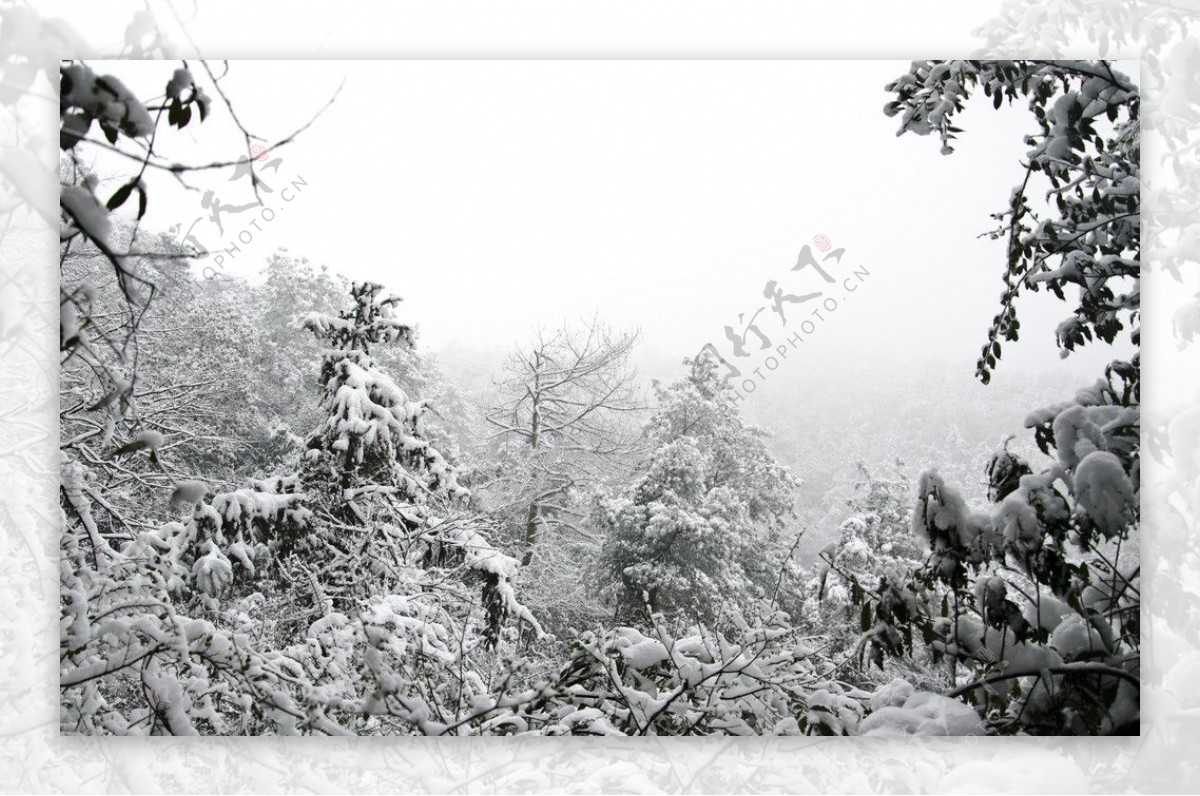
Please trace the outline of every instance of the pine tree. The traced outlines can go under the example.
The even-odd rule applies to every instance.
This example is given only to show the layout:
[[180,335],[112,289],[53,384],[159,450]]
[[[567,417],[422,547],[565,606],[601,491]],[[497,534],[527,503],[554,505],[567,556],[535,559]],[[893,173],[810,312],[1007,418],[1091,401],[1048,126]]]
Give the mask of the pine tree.
[[447,501],[466,496],[448,462],[422,435],[421,421],[429,406],[411,398],[376,363],[369,352],[372,344],[397,342],[405,346],[412,346],[412,329],[395,318],[399,297],[381,295],[382,286],[365,282],[352,287],[353,307],[334,316],[311,312],[301,323],[329,346],[320,370],[321,401],[328,418],[308,439],[305,461],[309,479],[326,479],[341,491],[333,493],[336,506],[349,518],[365,521],[362,502],[355,499],[360,495],[386,493],[416,506],[439,500]]

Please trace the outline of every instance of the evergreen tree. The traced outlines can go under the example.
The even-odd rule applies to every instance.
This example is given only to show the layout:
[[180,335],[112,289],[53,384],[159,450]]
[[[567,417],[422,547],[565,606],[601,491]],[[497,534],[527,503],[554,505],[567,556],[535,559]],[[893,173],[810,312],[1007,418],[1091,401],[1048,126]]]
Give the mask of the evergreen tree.
[[755,599],[765,596],[772,577],[773,545],[792,509],[792,491],[799,483],[767,450],[762,431],[742,423],[733,391],[723,384],[712,357],[688,360],[689,376],[668,388],[657,385],[659,407],[645,430],[653,451],[639,479],[619,497],[604,501],[599,512],[607,536],[600,561],[611,588],[619,620],[645,622],[649,610],[685,620],[716,621],[728,610],[748,611]]

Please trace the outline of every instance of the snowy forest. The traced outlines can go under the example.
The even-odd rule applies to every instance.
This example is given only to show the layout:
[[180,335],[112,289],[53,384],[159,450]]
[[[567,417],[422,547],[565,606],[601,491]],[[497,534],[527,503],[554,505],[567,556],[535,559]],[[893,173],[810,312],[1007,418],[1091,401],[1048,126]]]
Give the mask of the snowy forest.
[[[1140,247],[1139,98],[1137,84],[1108,61],[918,61],[880,90],[881,112],[953,161],[966,106],[1021,108],[1028,130],[1011,185],[993,186],[996,212],[977,226],[1005,254],[989,266],[1004,288],[981,328],[978,360],[955,363],[987,386],[981,401],[929,380],[919,399],[880,390],[856,396],[863,427],[849,430],[826,420],[838,401],[813,402],[804,429],[769,421],[795,413],[780,399],[750,405],[730,375],[730,351],[698,346],[646,373],[639,332],[594,316],[535,331],[497,357],[427,351],[405,302],[404,268],[390,285],[358,280],[283,248],[248,275],[214,272],[211,254],[171,231],[140,224],[159,191],[189,191],[192,178],[219,167],[240,170],[256,195],[279,187],[271,157],[304,137],[308,125],[266,139],[243,125],[223,79],[238,63],[145,63],[163,86],[156,96],[137,96],[100,62],[64,61],[60,71],[61,732],[109,735],[1102,735],[1139,733]],[[1068,361],[1080,348],[1112,347],[1111,363],[1064,392],[1060,380],[999,382],[1003,354],[1021,346],[1052,348]],[[200,141],[218,115],[240,131],[226,158],[179,161],[161,155],[158,136],[186,131]],[[1052,339],[1021,335],[1021,308],[1032,293],[1052,296],[1060,318]],[[837,254],[818,243],[795,247],[813,274],[837,270]],[[949,428],[928,409],[953,403],[962,420]]]

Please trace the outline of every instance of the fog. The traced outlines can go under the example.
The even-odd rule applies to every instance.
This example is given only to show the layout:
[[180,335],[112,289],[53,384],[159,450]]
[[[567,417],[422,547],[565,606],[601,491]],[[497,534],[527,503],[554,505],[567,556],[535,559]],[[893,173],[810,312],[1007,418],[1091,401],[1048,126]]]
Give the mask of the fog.
[[[874,466],[904,454],[910,474],[936,460],[943,435],[960,428],[978,466],[1040,400],[1061,400],[1095,379],[1115,353],[1099,344],[1060,360],[1052,330],[1066,315],[1066,305],[1043,293],[1019,298],[1022,338],[1006,350],[991,387],[974,380],[974,363],[1000,301],[1005,242],[984,237],[1018,179],[1031,121],[1025,108],[971,104],[957,122],[965,129],[952,156],[941,155],[937,139],[895,135],[897,123],[882,113],[887,82],[906,71],[903,61],[469,61],[235,62],[222,83],[245,126],[272,141],[303,125],[333,96],[337,98],[297,139],[276,151],[280,161],[265,177],[293,190],[262,195],[273,216],[231,210],[254,200],[248,182],[226,167],[191,178],[198,191],[176,191],[166,175],[155,175],[146,227],[190,232],[211,251],[221,273],[251,274],[280,246],[355,279],[375,279],[405,297],[404,316],[419,328],[421,349],[435,354],[450,377],[481,391],[506,353],[535,332],[593,316],[642,334],[636,360],[645,379],[677,379],[682,361],[710,342],[739,370],[746,414],[776,435],[775,450],[820,497],[823,512],[842,498],[823,493],[825,483],[849,484],[859,458]],[[171,131],[159,148],[186,148],[188,162],[224,157],[239,137],[223,112],[208,123],[222,132]],[[792,270],[799,252],[819,234],[844,254],[824,263],[834,282],[826,284],[813,269]],[[161,72],[132,62],[106,65],[141,94]],[[820,299],[786,304],[787,325],[763,296],[770,280],[792,297],[823,291]],[[741,332],[757,310],[760,336],[747,332],[745,358],[734,357],[724,327]],[[205,188],[229,209],[218,229],[201,203]],[[838,308],[812,317],[833,296]]]

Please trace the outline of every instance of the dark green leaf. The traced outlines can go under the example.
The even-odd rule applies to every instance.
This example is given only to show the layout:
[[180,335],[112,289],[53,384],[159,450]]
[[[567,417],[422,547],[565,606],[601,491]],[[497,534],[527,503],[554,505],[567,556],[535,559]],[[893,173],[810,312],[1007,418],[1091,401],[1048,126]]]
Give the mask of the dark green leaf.
[[110,198],[106,204],[107,208],[111,211],[120,207],[130,196],[133,190],[136,186],[136,182],[130,182],[121,186]]

